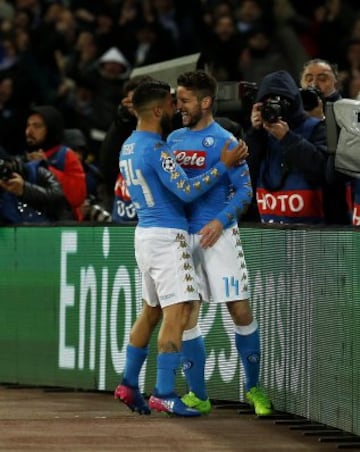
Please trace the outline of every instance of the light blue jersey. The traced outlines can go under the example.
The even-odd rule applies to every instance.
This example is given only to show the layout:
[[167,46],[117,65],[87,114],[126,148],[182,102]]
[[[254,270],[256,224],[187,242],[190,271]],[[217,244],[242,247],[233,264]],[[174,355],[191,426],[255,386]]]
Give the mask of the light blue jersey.
[[[219,220],[225,229],[235,224],[242,213],[251,201],[252,191],[249,170],[245,161],[237,166],[231,167],[215,186],[204,195],[190,204],[187,209],[189,222],[189,233],[196,233],[208,222],[215,219]],[[187,128],[183,128],[173,131],[169,136],[167,141],[175,155],[178,162],[189,177],[197,177],[207,171],[220,159],[221,151],[227,139],[234,141],[234,146],[237,141],[233,135],[214,121],[207,128],[197,131],[193,131]]]
[[129,193],[138,215],[138,225],[142,227],[165,227],[183,229],[188,231],[188,223],[185,215],[184,204],[192,201],[204,193],[216,183],[227,170],[226,166],[219,161],[205,174],[198,174],[196,178],[190,180],[177,163],[169,147],[161,138],[159,134],[143,131],[134,131],[128,139],[123,143],[120,154],[120,170],[125,179]]

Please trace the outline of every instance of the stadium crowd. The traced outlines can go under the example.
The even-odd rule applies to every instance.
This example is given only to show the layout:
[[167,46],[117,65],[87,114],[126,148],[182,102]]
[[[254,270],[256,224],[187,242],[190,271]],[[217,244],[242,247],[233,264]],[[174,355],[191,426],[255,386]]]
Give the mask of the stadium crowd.
[[[199,52],[199,68],[205,68],[219,81],[246,81],[260,84],[269,73],[283,70],[289,72],[300,88],[301,76],[305,63],[315,58],[321,58],[336,66],[336,87],[340,96],[354,99],[358,98],[360,91],[360,8],[356,0],[316,0],[309,2],[294,0],[192,0],[191,4],[180,0],[0,0],[0,140],[1,154],[0,175],[8,173],[2,166],[4,161],[17,161],[48,160],[48,168],[57,177],[73,214],[71,220],[76,221],[93,220],[110,221],[114,192],[117,170],[108,178],[109,168],[101,154],[107,151],[102,144],[114,122],[118,121],[121,102],[126,97],[132,69],[154,63]],[[43,154],[39,155],[29,152],[29,140],[33,139],[29,118],[38,117],[40,106],[46,110],[50,105],[61,117],[55,128],[42,117],[46,132],[40,141]],[[237,111],[230,119],[241,124],[245,134],[251,127],[250,112]],[[55,161],[53,149],[54,144],[67,145],[66,165],[59,158]],[[134,126],[131,116],[124,116],[122,111],[120,120],[127,124],[129,134]],[[76,169],[75,179],[69,182],[71,176],[62,174],[69,170],[70,160]],[[5,191],[15,194],[16,190],[6,182],[1,184],[0,194]],[[77,194],[75,204],[68,200],[75,198],[68,191],[70,186]],[[2,216],[0,221],[4,223],[15,222]],[[331,223],[344,223],[336,218]],[[30,177],[25,169],[24,178]],[[80,160],[77,166],[74,155]],[[4,206],[0,198],[0,210]]]

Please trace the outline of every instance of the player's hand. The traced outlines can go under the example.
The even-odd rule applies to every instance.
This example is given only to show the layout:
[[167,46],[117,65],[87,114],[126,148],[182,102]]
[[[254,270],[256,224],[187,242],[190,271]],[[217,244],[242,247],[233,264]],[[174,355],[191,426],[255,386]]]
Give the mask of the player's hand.
[[243,140],[239,140],[238,144],[233,148],[229,150],[230,143],[232,143],[231,140],[227,140],[221,152],[221,156],[220,160],[229,168],[232,166],[237,165],[242,161],[248,156],[248,146]]
[[212,220],[207,224],[199,231],[199,235],[201,235],[200,244],[202,248],[208,248],[213,246],[222,234],[223,228],[222,224],[217,220]]

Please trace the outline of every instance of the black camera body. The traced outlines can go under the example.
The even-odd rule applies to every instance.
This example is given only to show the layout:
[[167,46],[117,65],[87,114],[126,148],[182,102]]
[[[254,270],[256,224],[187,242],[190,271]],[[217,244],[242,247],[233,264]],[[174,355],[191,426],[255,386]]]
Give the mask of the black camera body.
[[317,88],[315,87],[308,87],[306,88],[300,88],[300,94],[303,102],[304,110],[306,111],[310,111],[317,107],[319,104],[319,99],[323,101],[323,95],[321,91]]
[[285,116],[290,104],[288,100],[282,99],[267,99],[263,104],[260,109],[261,115],[264,122],[272,123],[276,123],[279,119]]
[[1,159],[0,160],[0,179],[6,181],[12,178],[13,171],[11,163],[11,162]]

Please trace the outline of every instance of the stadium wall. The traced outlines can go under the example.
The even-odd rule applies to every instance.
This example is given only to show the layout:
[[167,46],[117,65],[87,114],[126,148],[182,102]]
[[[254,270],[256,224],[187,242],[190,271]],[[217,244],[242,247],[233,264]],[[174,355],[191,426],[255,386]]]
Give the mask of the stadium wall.
[[[140,276],[135,263],[133,246],[134,226],[77,226],[0,228],[0,382],[113,391],[124,368],[126,347],[129,330],[141,307]],[[351,229],[301,229],[243,225],[241,234],[250,274],[253,308],[261,328],[263,352],[262,383],[273,400],[275,408],[360,435],[360,233]],[[210,397],[219,400],[243,400],[243,377],[233,339],[233,330],[227,310],[220,306],[204,306],[201,322],[207,349],[206,375]],[[150,355],[141,375],[141,387],[148,394],[154,386],[156,347],[153,339]],[[177,383],[179,392],[186,390],[183,376],[179,373]]]

